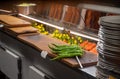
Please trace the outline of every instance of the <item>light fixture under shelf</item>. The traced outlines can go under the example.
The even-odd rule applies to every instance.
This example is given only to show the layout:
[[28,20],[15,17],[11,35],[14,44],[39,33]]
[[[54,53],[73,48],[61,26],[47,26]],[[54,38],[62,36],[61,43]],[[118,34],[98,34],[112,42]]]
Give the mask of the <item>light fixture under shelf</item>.
[[[41,23],[47,25],[51,27],[53,27],[60,30],[64,30],[64,27],[61,27],[47,22],[34,18],[31,17],[26,15],[20,14],[18,15],[28,19]],[[91,36],[80,33],[70,30],[71,34],[72,34],[86,38],[91,40],[98,41],[99,41],[99,39]]]
[[28,19],[41,23],[52,27],[56,28],[60,30],[63,30],[65,28],[57,26],[46,22],[41,20],[30,17],[22,14],[20,14],[18,15]]

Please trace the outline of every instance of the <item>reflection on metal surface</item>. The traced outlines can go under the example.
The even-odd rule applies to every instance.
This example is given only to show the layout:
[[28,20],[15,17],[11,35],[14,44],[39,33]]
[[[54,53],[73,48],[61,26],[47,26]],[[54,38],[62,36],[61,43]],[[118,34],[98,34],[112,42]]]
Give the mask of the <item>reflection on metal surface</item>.
[[36,68],[33,66],[29,66],[30,70],[31,69],[38,74],[44,78],[45,76],[45,74],[44,73],[40,71]]
[[16,58],[20,58],[12,52],[6,49],[5,51],[12,56]]
[[90,66],[92,67],[86,67],[88,68],[79,69],[93,76],[96,76],[96,70],[97,70],[95,66]]

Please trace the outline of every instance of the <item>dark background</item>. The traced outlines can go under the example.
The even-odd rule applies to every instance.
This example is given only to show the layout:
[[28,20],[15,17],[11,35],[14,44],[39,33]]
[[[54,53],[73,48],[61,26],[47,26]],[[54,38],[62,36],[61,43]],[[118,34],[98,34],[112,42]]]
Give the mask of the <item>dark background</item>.
[[112,6],[119,7],[120,9],[120,0],[0,0],[0,9],[12,10],[13,9],[17,6],[14,6],[20,3],[22,3],[29,2],[38,4],[39,3],[44,2],[47,3],[45,2],[49,3],[54,2],[63,4],[68,5],[76,6],[80,3],[85,3],[96,4],[103,5]]

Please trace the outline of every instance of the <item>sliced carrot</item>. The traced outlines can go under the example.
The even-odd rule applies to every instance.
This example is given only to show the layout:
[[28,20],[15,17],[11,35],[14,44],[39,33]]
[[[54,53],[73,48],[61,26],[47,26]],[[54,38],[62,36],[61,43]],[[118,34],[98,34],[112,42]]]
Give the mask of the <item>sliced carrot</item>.
[[88,47],[85,48],[89,51],[93,48],[97,46],[96,45],[95,43],[90,43]]
[[91,42],[88,42],[87,46],[86,44],[85,46],[85,50],[89,51],[96,46],[96,44]]
[[88,51],[89,48],[91,44],[91,42],[88,42],[84,47],[84,49]]
[[87,45],[88,44],[88,40],[87,40],[83,42],[79,45],[83,48],[84,48],[86,44]]
[[89,51],[92,53],[97,54],[98,54],[96,47],[95,47]]

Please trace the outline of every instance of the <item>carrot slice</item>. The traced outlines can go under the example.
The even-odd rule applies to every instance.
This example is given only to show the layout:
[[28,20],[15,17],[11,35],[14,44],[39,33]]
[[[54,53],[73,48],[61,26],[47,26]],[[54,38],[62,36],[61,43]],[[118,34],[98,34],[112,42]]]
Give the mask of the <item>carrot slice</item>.
[[86,50],[90,51],[92,48],[96,47],[96,44],[94,43],[89,43],[89,45],[90,46],[86,47]]
[[84,49],[88,51],[89,48],[91,44],[91,42],[88,42],[84,47]]
[[98,54],[96,47],[95,47],[89,51],[92,53],[97,54]]
[[96,46],[96,44],[91,42],[88,42],[87,46],[86,44],[85,46],[85,50],[88,50],[89,51]]
[[87,40],[83,42],[79,45],[83,48],[84,48],[86,44],[87,45],[88,44],[88,40]]

